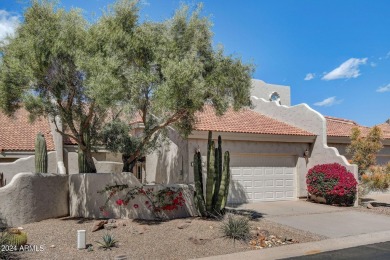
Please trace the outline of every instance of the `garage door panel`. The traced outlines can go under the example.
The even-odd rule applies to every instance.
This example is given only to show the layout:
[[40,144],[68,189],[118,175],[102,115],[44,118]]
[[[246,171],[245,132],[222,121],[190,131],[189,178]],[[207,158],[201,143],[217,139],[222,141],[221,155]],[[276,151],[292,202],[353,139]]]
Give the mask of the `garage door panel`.
[[[232,159],[231,170],[232,175],[229,195],[228,199],[229,203],[240,203],[262,201],[285,200],[291,200],[296,198],[296,188],[295,171],[296,159],[293,157],[253,157],[251,158],[245,157],[236,158]],[[270,165],[274,165],[274,167],[269,167]],[[271,163],[267,162],[269,159]]]

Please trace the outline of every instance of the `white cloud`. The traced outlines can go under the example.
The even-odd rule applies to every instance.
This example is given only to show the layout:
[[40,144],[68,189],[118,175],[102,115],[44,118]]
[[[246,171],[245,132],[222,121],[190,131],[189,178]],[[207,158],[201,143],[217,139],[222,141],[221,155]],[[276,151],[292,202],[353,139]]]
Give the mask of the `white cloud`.
[[376,92],[380,92],[381,93],[386,92],[390,92],[390,84],[388,84],[388,85],[380,87],[376,90]]
[[372,67],[376,67],[377,65],[377,63],[371,62],[370,65]]
[[325,99],[322,101],[314,103],[315,106],[331,106],[336,104],[340,104],[343,100],[337,100],[335,96],[334,97],[330,97]]
[[331,80],[345,78],[356,78],[360,75],[359,66],[363,64],[366,64],[367,60],[367,58],[357,59],[359,58],[350,58],[335,69],[328,73],[322,77],[322,80]]
[[311,80],[315,78],[315,73],[308,73],[304,79],[304,80],[308,80],[306,81]]
[[14,35],[15,31],[15,30],[20,23],[19,16],[17,15],[13,15],[10,13],[4,10],[1,10],[0,8],[0,41],[3,41],[7,36],[11,36]]

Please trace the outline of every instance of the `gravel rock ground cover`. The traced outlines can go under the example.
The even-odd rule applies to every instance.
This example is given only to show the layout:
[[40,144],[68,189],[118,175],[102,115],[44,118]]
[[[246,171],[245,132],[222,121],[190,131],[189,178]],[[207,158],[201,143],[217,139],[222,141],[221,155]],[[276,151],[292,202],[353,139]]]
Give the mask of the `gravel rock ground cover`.
[[[125,255],[130,259],[187,259],[232,253],[248,250],[253,250],[254,247],[250,245],[250,241],[243,242],[230,240],[224,237],[219,228],[221,221],[197,218],[172,220],[163,222],[140,221],[134,220],[116,220],[117,227],[108,231],[103,229],[92,233],[91,229],[95,221],[86,219],[61,218],[46,220],[39,222],[23,225],[24,230],[28,233],[28,244],[38,246],[43,246],[44,251],[19,252],[15,254],[22,259],[112,259],[119,255]],[[250,222],[252,229],[251,233],[255,236],[257,231],[267,231],[269,236],[277,240],[301,243],[326,239],[320,236],[278,224],[268,220],[261,218]],[[96,241],[101,241],[103,235],[110,232],[119,242],[117,247],[105,251],[98,248]],[[87,230],[87,244],[93,244],[93,251],[81,250],[76,250],[77,232],[80,228]],[[274,243],[270,246],[282,246],[284,243]]]

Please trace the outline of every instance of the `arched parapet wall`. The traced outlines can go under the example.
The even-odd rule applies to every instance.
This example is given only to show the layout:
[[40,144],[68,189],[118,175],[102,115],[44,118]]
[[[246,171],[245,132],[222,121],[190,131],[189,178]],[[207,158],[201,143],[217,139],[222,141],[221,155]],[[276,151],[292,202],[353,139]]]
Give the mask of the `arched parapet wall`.
[[358,177],[357,165],[351,165],[344,156],[340,155],[337,149],[333,147],[328,147],[327,142],[326,120],[324,116],[306,104],[301,104],[293,106],[280,105],[276,102],[269,101],[252,95],[252,101],[254,106],[253,110],[262,114],[310,132],[316,135],[315,141],[309,145],[309,158],[300,157],[297,166],[297,178],[299,189],[298,196],[302,197],[307,195],[306,184],[306,176],[308,169],[318,164],[333,163],[338,163],[344,166],[355,175],[356,180]]

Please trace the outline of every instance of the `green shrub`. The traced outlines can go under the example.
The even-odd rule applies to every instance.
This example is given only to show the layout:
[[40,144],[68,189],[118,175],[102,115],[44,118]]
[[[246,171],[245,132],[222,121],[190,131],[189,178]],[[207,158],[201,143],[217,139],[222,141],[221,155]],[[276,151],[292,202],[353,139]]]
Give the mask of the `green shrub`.
[[221,224],[221,230],[226,237],[231,238],[234,240],[244,240],[248,239],[250,235],[249,230],[250,232],[250,227],[249,220],[247,217],[243,216],[239,216],[231,214],[227,214],[226,218]]
[[372,166],[363,174],[361,179],[361,183],[365,189],[369,192],[370,191],[386,191],[389,189],[390,185],[390,162],[388,165],[384,166]]

